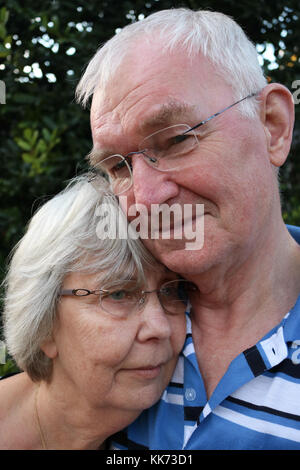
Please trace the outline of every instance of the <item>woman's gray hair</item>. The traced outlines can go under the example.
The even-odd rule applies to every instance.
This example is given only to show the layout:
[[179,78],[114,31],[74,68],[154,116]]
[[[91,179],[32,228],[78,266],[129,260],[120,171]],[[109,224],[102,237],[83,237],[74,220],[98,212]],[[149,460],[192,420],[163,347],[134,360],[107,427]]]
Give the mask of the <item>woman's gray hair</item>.
[[[126,57],[129,51],[133,51],[135,42],[140,41],[141,37],[149,41],[160,41],[162,52],[180,51],[192,58],[201,53],[214,64],[217,73],[228,84],[232,87],[235,100],[241,99],[249,94],[260,91],[267,83],[258,61],[258,57],[255,46],[248,38],[240,26],[227,15],[217,12],[203,10],[195,11],[184,8],[164,10],[155,13],[142,20],[126,26],[99,49],[89,63],[77,87],[76,92],[77,101],[85,106],[95,91],[99,89],[105,90],[105,86],[116,74]],[[239,106],[242,113],[251,118],[256,116],[258,108],[258,99],[252,99],[243,101]]]
[[70,182],[66,189],[44,204],[32,218],[25,234],[13,251],[11,261],[5,281],[6,293],[4,300],[3,327],[6,346],[8,351],[21,369],[25,370],[34,381],[51,380],[52,362],[41,350],[40,346],[52,333],[60,290],[65,276],[69,273],[77,271],[89,273],[97,273],[99,285],[108,287],[134,277],[138,283],[144,282],[144,268],[156,263],[140,241],[129,238],[108,237],[107,230],[112,234],[126,233],[127,219],[119,207],[118,202],[109,189],[108,184],[104,178],[97,177],[97,187],[89,182],[90,175],[86,174],[76,178]]

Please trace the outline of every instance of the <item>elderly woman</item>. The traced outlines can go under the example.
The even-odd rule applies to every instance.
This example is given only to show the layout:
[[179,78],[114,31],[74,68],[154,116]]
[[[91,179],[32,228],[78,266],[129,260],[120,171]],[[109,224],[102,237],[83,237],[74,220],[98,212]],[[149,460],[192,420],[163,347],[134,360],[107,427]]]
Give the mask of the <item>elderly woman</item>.
[[7,287],[4,312],[4,333],[8,350],[23,372],[0,381],[0,449],[99,449],[110,435],[123,428],[159,399],[170,378],[185,337],[185,305],[181,288],[185,283],[178,280],[176,275],[155,262],[145,250],[139,240],[111,238],[107,234],[113,227],[124,232],[127,222],[119,212],[118,205],[103,180],[97,192],[85,175],[72,182],[64,191],[41,207],[31,220],[26,234],[15,249],[6,281]]

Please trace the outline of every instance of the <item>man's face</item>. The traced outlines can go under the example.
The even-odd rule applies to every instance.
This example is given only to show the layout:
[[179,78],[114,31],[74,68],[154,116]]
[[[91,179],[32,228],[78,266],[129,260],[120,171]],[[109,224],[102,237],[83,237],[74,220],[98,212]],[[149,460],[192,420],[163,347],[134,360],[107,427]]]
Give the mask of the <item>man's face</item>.
[[[152,204],[180,204],[182,208],[187,204],[204,204],[204,244],[201,250],[185,250],[186,240],[147,239],[143,242],[155,256],[170,269],[188,275],[203,272],[220,263],[233,266],[245,259],[250,251],[254,251],[261,236],[263,225],[267,224],[271,206],[275,203],[274,190],[276,186],[273,169],[268,156],[264,127],[259,118],[250,120],[239,114],[238,105],[210,121],[195,131],[199,141],[197,159],[190,165],[185,163],[178,169],[167,172],[161,172],[149,166],[140,155],[132,157],[133,187],[122,196],[127,196],[127,208],[134,204],[143,204],[150,211]],[[101,154],[103,158],[116,153],[125,155],[138,149],[141,141],[149,135],[161,129],[177,124],[194,125],[234,102],[232,90],[217,74],[216,70],[205,57],[189,60],[182,51],[168,55],[162,55],[158,45],[139,44],[132,55],[128,56],[121,68],[105,90],[96,92],[93,99],[91,114],[91,123],[95,154]]]

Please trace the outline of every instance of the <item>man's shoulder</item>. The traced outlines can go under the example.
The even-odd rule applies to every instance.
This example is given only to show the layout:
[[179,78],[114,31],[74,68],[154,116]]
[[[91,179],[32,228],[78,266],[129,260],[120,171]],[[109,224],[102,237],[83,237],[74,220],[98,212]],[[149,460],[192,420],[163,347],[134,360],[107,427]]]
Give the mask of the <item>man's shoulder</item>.
[[300,227],[291,225],[286,225],[287,228],[292,237],[300,244]]

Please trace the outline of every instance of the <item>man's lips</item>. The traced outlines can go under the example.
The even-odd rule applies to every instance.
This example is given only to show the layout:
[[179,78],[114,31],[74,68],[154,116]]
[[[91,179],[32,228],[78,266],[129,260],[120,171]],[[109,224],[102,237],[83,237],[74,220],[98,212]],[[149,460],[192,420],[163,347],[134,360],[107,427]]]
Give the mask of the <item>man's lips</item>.
[[[178,203],[153,204],[150,208],[146,207],[144,211],[134,204],[127,209],[127,217],[130,223],[138,218],[138,221],[144,228],[147,227],[149,231],[151,230],[158,233],[164,231],[163,229],[170,230],[178,229],[186,224],[191,224],[204,215],[215,215],[215,206],[207,200],[203,199],[192,203],[187,202],[186,204]],[[132,211],[132,206],[135,209]]]
[[[184,228],[193,227],[194,227],[198,220],[202,217],[209,214],[209,212],[206,212],[202,214],[197,216],[193,216],[192,218],[186,218],[176,222],[176,224],[172,221],[171,220],[170,224],[164,225],[161,222],[158,227],[153,228],[152,226],[152,233],[156,233],[161,234],[170,232],[170,234],[174,232],[174,235],[176,232],[180,233],[180,234],[184,232]],[[151,226],[149,222],[150,228]]]

